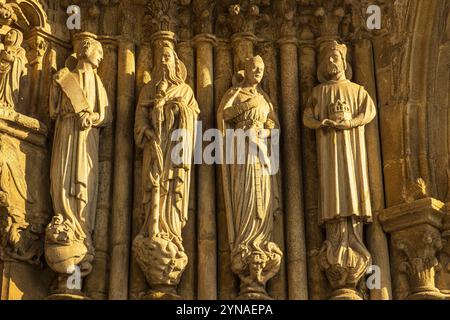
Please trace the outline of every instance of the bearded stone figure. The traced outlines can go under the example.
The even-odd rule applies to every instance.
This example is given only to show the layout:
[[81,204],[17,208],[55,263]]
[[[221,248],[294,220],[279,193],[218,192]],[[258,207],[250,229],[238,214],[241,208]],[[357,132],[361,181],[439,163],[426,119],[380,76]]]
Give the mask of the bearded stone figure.
[[[259,86],[264,74],[264,63],[260,55],[247,59],[243,73],[244,79],[225,94],[218,111],[218,125],[224,136],[234,132],[233,145],[226,143],[223,149],[222,166],[222,175],[227,217],[229,242],[231,251],[231,269],[240,277],[240,291],[238,299],[270,299],[266,291],[265,286],[268,280],[278,273],[283,255],[277,244],[272,241],[272,233],[275,212],[278,208],[278,192],[276,178],[276,159],[271,158],[269,152],[269,141],[277,138],[273,129],[278,128],[278,120],[268,96]],[[240,132],[245,132],[247,137],[239,137]],[[277,155],[272,145],[272,155]]]
[[[195,124],[200,112],[192,90],[185,82],[187,75],[186,66],[179,59],[171,42],[163,40],[156,43],[155,59],[155,68],[152,73],[152,80],[142,89],[136,110],[135,129],[135,140],[138,147],[143,149],[142,186],[143,198],[142,206],[144,217],[141,231],[133,242],[133,251],[138,263],[146,278],[151,290],[143,299],[178,299],[177,286],[188,261],[183,245],[182,231],[187,221],[191,166],[196,130]],[[177,154],[181,159],[174,156],[174,148],[180,143],[178,137],[182,137],[183,150]]]
[[51,86],[50,101],[50,116],[56,120],[51,163],[51,195],[53,203],[54,216],[46,231],[45,254],[48,265],[59,274],[57,286],[53,288],[55,294],[75,293],[67,288],[67,277],[78,269],[78,273],[82,278],[91,272],[94,255],[94,249],[92,238],[96,211],[98,187],[99,128],[107,125],[112,117],[106,91],[96,71],[103,57],[102,45],[95,39],[95,35],[83,33],[77,35],[74,41],[76,56],[76,67],[72,70],[65,68],[59,71],[55,76]]
[[26,92],[26,88],[21,82],[27,74],[27,66],[28,62],[26,56],[25,50],[21,47],[23,40],[23,36],[22,32],[16,29],[10,29],[5,35],[1,44],[0,55],[0,106],[7,109],[16,109],[21,101],[21,92]]
[[316,130],[318,164],[320,184],[319,223],[325,226],[326,238],[320,253],[320,264],[326,275],[333,291],[331,299],[362,299],[357,288],[371,262],[371,256],[363,241],[363,224],[370,222],[372,218],[365,137],[365,126],[373,120],[376,115],[376,107],[366,90],[361,86],[349,81],[351,72],[346,60],[347,47],[333,40],[322,45],[319,58],[318,78],[321,84],[314,88],[305,111],[303,120],[306,127]]

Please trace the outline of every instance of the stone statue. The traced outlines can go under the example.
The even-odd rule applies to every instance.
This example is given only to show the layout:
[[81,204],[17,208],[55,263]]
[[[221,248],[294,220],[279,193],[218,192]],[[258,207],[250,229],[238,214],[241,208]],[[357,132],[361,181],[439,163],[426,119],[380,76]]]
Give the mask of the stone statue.
[[28,93],[25,88],[21,86],[21,82],[27,74],[27,60],[25,50],[21,47],[23,40],[22,32],[16,29],[11,29],[6,33],[0,46],[0,106],[9,109],[16,109],[21,101],[21,97],[20,93],[23,92]]
[[363,224],[370,222],[372,218],[364,126],[372,121],[376,115],[376,107],[365,89],[349,80],[351,70],[346,61],[347,47],[333,40],[322,45],[319,58],[318,77],[321,84],[314,88],[305,110],[303,120],[306,127],[316,130],[317,149],[320,185],[319,222],[326,230],[326,239],[320,253],[320,262],[334,291],[331,299],[362,299],[356,289],[371,263],[371,256],[363,241]]
[[50,116],[56,120],[51,163],[51,195],[53,202],[54,216],[46,231],[45,254],[47,262],[52,269],[59,274],[59,283],[57,293],[65,293],[67,275],[73,273],[75,268],[79,268],[79,274],[83,277],[90,273],[92,267],[91,263],[94,256],[94,247],[92,241],[92,235],[96,212],[98,187],[99,128],[108,124],[112,117],[106,91],[96,71],[103,57],[102,45],[95,39],[95,35],[87,33],[82,33],[75,36],[76,67],[72,70],[66,67],[57,73],[51,86],[50,101]]
[[[176,289],[188,261],[182,242],[182,230],[187,221],[191,164],[196,131],[196,124],[200,111],[192,90],[185,82],[187,75],[186,66],[179,59],[170,41],[157,42],[155,68],[152,73],[152,80],[142,89],[136,110],[135,129],[135,140],[138,147],[143,149],[142,184],[144,221],[140,232],[133,242],[133,252],[151,288],[150,293],[144,298],[153,299],[174,299],[178,298]],[[176,132],[184,132],[182,161],[173,161],[172,152],[179,142],[172,138]]]
[[[268,96],[259,86],[264,74],[264,63],[260,55],[246,60],[244,72],[239,73],[245,77],[240,83],[228,90],[222,99],[217,116],[219,128],[225,136],[235,131],[234,143],[239,139],[239,133],[246,132],[248,137],[243,144],[235,143],[231,146],[226,143],[223,149],[222,175],[227,217],[229,242],[231,251],[231,265],[233,272],[239,276],[241,282],[240,287],[239,299],[269,299],[265,288],[266,282],[278,273],[283,254],[278,246],[272,240],[273,225],[275,212],[278,208],[278,192],[275,173],[270,171],[273,164],[269,158],[268,139],[278,126],[278,120]],[[231,154],[233,159],[228,159]]]

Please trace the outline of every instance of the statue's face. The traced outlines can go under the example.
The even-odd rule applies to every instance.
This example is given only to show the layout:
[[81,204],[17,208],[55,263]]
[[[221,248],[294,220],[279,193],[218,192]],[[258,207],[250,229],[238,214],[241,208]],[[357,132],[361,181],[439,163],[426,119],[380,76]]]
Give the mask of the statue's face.
[[248,64],[245,73],[246,82],[251,85],[260,83],[264,75],[264,65],[261,61],[255,60],[253,62]]
[[90,63],[91,63],[94,68],[98,68],[103,58],[103,53],[102,49],[98,46],[92,45],[90,45],[87,49],[85,53],[85,59]]
[[336,79],[341,77],[341,76],[345,71],[344,62],[342,58],[342,56],[338,50],[334,50],[329,54],[326,68],[327,68],[327,72],[329,75],[331,79]]
[[175,56],[173,52],[170,48],[165,48],[167,47],[163,48],[161,56],[161,61],[162,66],[165,66],[172,69],[175,68],[176,63],[175,58]]
[[10,30],[5,36],[5,37],[4,41],[6,46],[11,46],[15,44],[18,38],[18,35],[16,31],[14,30]]

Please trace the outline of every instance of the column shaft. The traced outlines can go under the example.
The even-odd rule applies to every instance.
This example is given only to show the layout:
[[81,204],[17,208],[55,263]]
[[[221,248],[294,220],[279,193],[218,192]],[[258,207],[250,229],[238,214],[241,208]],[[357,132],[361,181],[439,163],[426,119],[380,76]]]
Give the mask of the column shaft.
[[[372,256],[372,264],[379,266],[381,270],[381,289],[374,289],[370,291],[371,299],[376,300],[388,300],[392,299],[389,254],[387,240],[378,218],[380,210],[385,209],[384,196],[384,191],[382,169],[382,163],[380,145],[380,136],[378,122],[379,120],[378,115],[366,128],[366,134],[367,154],[369,171],[372,209],[373,213],[373,222],[367,229],[368,248]],[[372,47],[370,40],[362,40],[355,44],[354,51],[354,55],[356,63],[355,68],[355,80],[366,88],[376,105],[377,103],[376,87]]]
[[281,116],[282,142],[282,161],[284,165],[283,186],[284,184],[283,194],[286,219],[287,233],[286,238],[287,250],[286,254],[288,273],[288,291],[289,299],[308,299],[306,255],[304,218],[301,161],[301,142],[300,125],[301,121],[299,101],[298,60],[297,45],[295,40],[288,39],[280,40],[280,48],[282,100]]
[[[200,182],[197,187],[198,197],[198,268],[197,291],[198,299],[202,300],[209,299],[213,300],[217,298],[217,251],[216,228],[215,195],[215,168],[211,165],[201,164],[197,169],[197,178]],[[214,127],[215,119],[214,105],[213,70],[213,37],[206,34],[202,34],[197,36],[195,40],[196,46],[196,75],[197,79],[196,97],[201,111],[200,118],[202,122],[203,131]],[[196,133],[202,136],[202,131]]]
[[135,101],[135,52],[134,43],[120,38],[118,48],[118,72],[117,109],[115,122],[116,126],[115,146],[114,179],[111,249],[111,266],[109,292],[109,299],[114,300],[124,300],[128,298],[128,287],[131,229],[131,215],[133,188],[133,156],[134,152],[133,147],[134,143],[133,132]]

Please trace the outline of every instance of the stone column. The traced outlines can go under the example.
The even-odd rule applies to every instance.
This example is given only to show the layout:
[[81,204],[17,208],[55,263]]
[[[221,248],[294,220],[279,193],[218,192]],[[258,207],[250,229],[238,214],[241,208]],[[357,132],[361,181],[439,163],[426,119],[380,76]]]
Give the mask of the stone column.
[[[367,238],[368,248],[372,256],[372,264],[378,266],[381,271],[381,289],[370,289],[370,297],[374,300],[390,300],[392,296],[389,257],[389,253],[386,236],[383,231],[378,218],[379,212],[385,207],[381,152],[380,147],[380,136],[378,123],[379,119],[378,115],[366,128],[366,139],[370,186],[373,221],[367,228]],[[372,47],[371,40],[363,39],[355,43],[354,50],[354,60],[356,61],[354,69],[355,81],[366,88],[377,106],[377,100],[376,87]]]
[[[303,183],[304,189],[305,213],[305,224],[307,244],[307,264],[308,268],[309,298],[317,300],[326,299],[328,295],[327,289],[328,283],[324,274],[318,267],[319,263],[318,254],[324,241],[324,237],[322,229],[319,225],[318,210],[318,191],[319,186],[317,160],[315,132],[302,126],[303,159],[303,171],[304,179]],[[313,40],[300,40],[300,45],[299,64],[302,112],[303,113],[312,89],[316,82],[316,68],[317,70],[315,45]]]
[[440,231],[445,213],[445,205],[441,202],[432,198],[424,198],[410,203],[406,203],[391,207],[382,211],[379,216],[380,221],[385,231],[391,235],[390,242],[392,260],[391,269],[393,277],[402,277],[406,280],[407,284],[405,288],[405,292],[397,292],[396,299],[421,300],[434,300],[447,299],[450,297],[442,293],[437,289],[435,277],[438,265],[437,254],[442,248],[442,243]]
[[[197,291],[198,299],[216,299],[217,295],[216,270],[217,272],[216,235],[215,188],[215,168],[210,165],[203,164],[198,167],[197,176],[197,180],[202,182],[197,185],[198,199],[198,268],[197,270],[198,274]],[[215,41],[215,37],[209,34],[199,34],[194,38],[194,42],[196,49],[196,60],[197,80],[196,96],[200,109],[200,116],[203,132],[198,132],[197,135],[202,135],[204,131],[214,127],[215,119],[214,97],[213,78],[214,80],[213,67],[213,48]]]
[[[216,166],[216,198],[217,228],[218,250],[218,299],[223,300],[230,300],[236,297],[239,289],[239,281],[232,271],[231,268],[230,248],[228,238],[227,222],[225,205],[223,191],[222,175],[220,166]],[[215,84],[215,114],[217,113],[221,100],[226,92],[232,86],[233,62],[230,44],[227,40],[220,39],[217,42],[215,53],[215,64],[214,68]]]
[[133,42],[121,37],[118,41],[118,60],[117,99],[115,147],[113,206],[111,236],[111,262],[109,292],[109,299],[114,300],[123,300],[128,298],[128,273],[129,269],[131,218],[133,179],[133,151],[134,140],[133,133],[135,101],[135,47]]
[[[197,267],[196,263],[197,255],[197,214],[196,171],[196,166],[191,166],[191,177],[189,197],[188,220],[183,230],[183,245],[191,263],[188,263],[184,272],[178,287],[180,296],[184,299],[195,299],[196,295],[196,279]],[[187,78],[186,83],[195,91],[195,64],[194,49],[190,40],[185,40],[177,44],[177,49],[179,57],[184,63],[187,69]]]
[[282,100],[281,116],[282,140],[282,159],[285,169],[283,177],[284,190],[283,194],[286,219],[287,233],[286,238],[288,278],[288,293],[289,299],[308,299],[307,276],[303,199],[301,152],[301,140],[300,127],[301,119],[299,99],[298,61],[297,44],[296,39],[292,37],[279,40],[280,51]]

